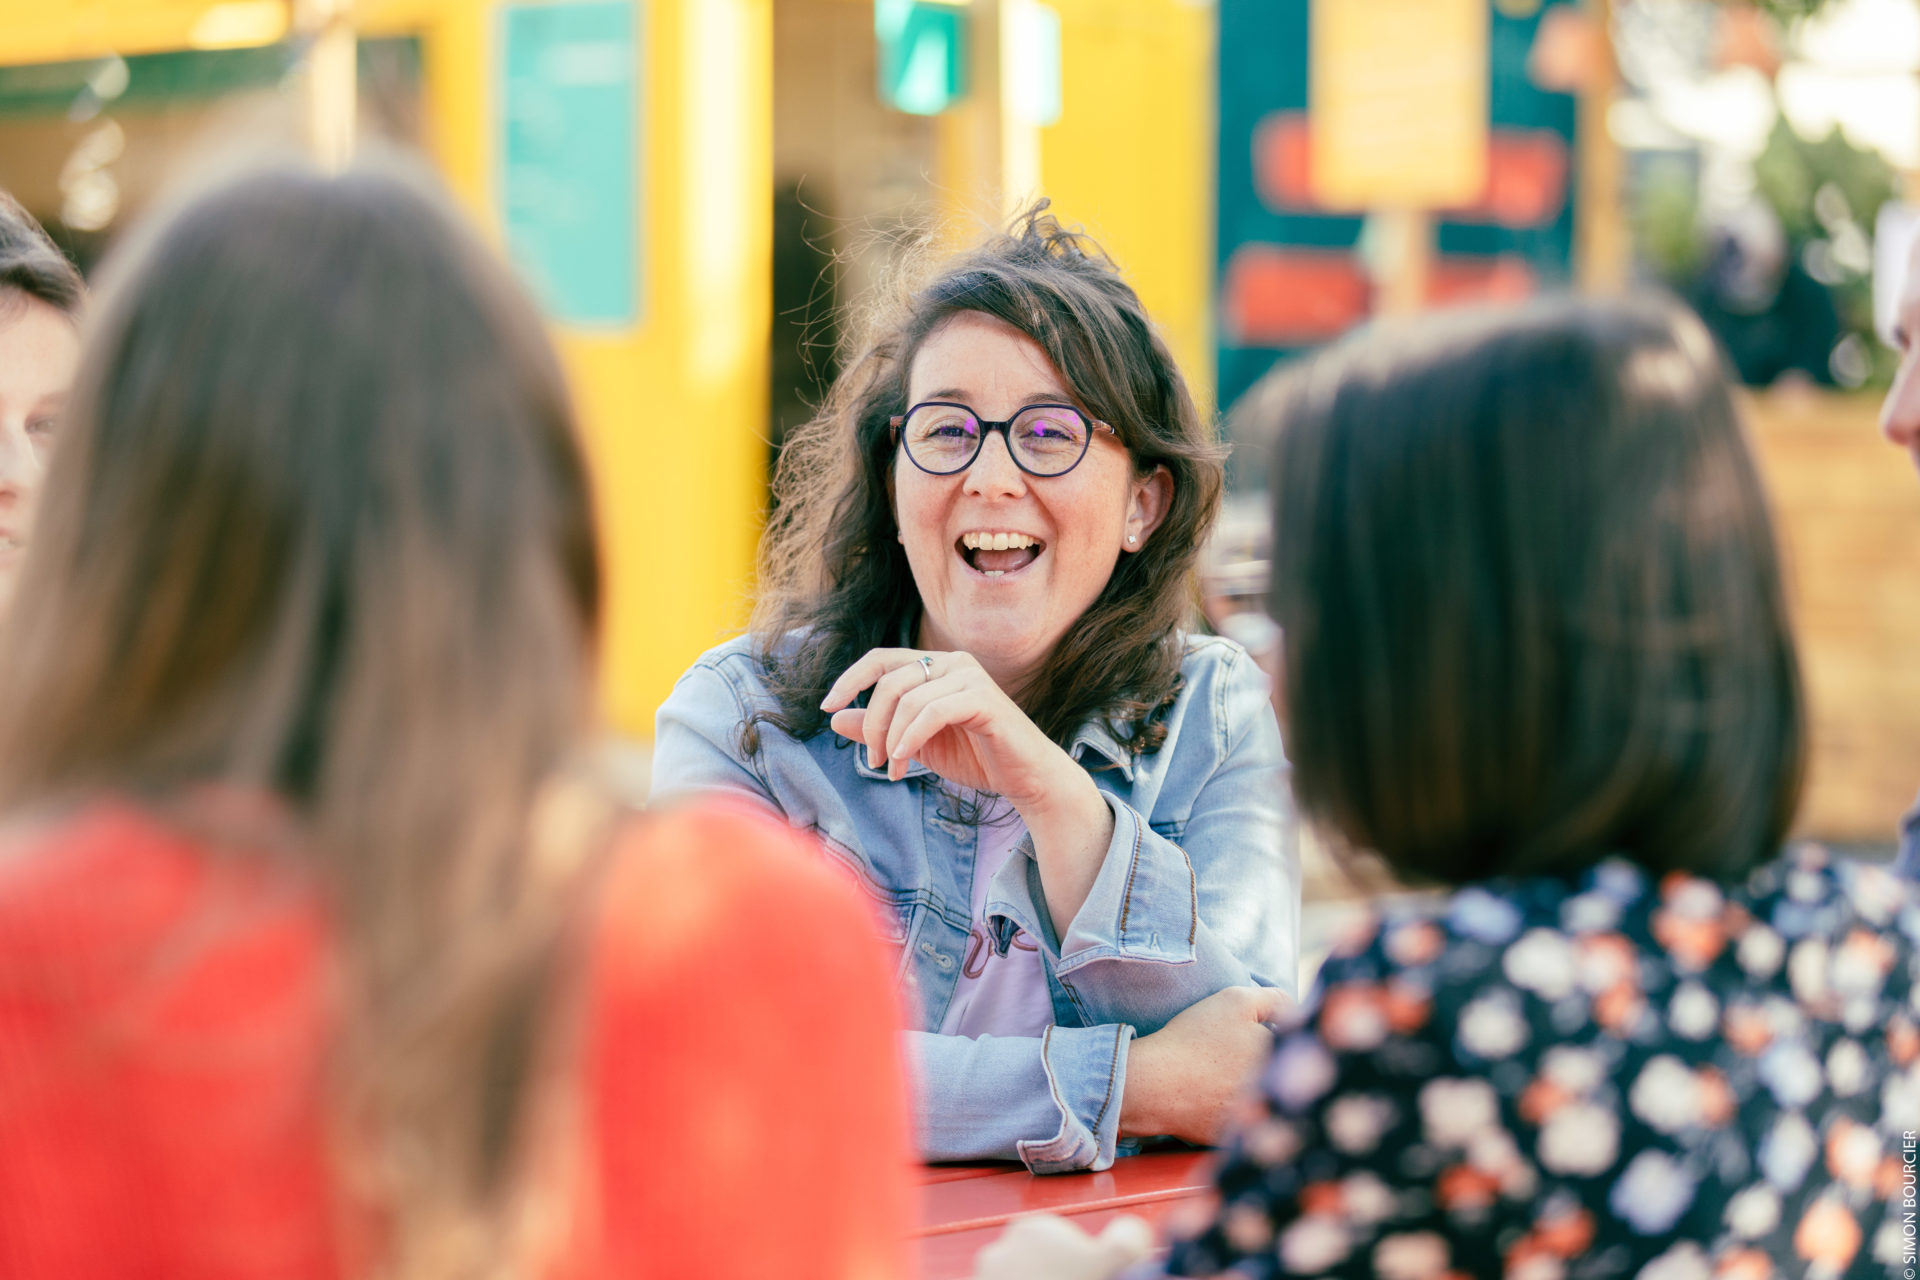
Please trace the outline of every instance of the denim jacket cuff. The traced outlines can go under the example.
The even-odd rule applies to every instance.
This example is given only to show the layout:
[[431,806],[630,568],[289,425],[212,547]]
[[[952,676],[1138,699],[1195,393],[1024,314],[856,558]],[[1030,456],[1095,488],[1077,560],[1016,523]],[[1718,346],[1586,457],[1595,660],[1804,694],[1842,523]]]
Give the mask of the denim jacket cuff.
[[1016,1148],[1022,1161],[1036,1174],[1107,1169],[1115,1159],[1127,1059],[1134,1029],[1121,1023],[1077,1028],[1049,1026],[1042,1040],[1042,1063],[1053,1099],[1061,1114],[1060,1130],[1051,1139],[1019,1141]]
[[1057,972],[1064,975],[1092,962],[1117,959],[1186,964],[1193,962],[1199,925],[1196,874],[1184,850],[1156,833],[1137,812],[1113,794],[1101,792],[1114,816],[1114,831],[1101,868],[1085,902],[1060,941]]

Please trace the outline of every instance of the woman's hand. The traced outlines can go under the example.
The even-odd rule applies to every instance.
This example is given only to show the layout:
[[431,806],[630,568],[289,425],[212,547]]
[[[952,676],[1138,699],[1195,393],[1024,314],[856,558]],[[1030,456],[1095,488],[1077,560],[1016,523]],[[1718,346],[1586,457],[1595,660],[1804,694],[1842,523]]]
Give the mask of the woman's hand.
[[1110,1221],[1098,1237],[1089,1235],[1073,1222],[1052,1214],[1038,1213],[1015,1217],[1002,1235],[977,1253],[971,1280],[1111,1280],[1132,1264],[1151,1257],[1154,1241],[1151,1227],[1139,1217],[1123,1214]]
[[1221,1137],[1234,1106],[1270,1055],[1274,1038],[1267,1024],[1278,1019],[1292,1001],[1276,988],[1231,986],[1183,1010],[1156,1033],[1136,1039],[1129,1048],[1120,1122],[1123,1137],[1170,1136],[1210,1146]]
[[[831,727],[841,736],[865,743],[869,766],[903,778],[910,759],[917,759],[945,779],[965,787],[1001,794],[1017,807],[1045,793],[1069,771],[1080,772],[1069,756],[1042,733],[969,653],[886,648],[871,650],[839,676],[821,706],[832,714]],[[861,689],[873,688],[865,710],[849,705]]]
[[[968,653],[889,648],[871,650],[838,677],[821,704],[835,733],[864,744],[870,766],[902,779],[910,759],[918,759],[942,778],[967,788],[999,794],[1015,807],[1033,838],[1046,901],[1037,905],[1049,913],[1056,935],[1063,934],[1092,889],[1113,833],[1113,815],[1085,770],[1046,736]],[[865,709],[849,706],[860,689],[873,689]]]

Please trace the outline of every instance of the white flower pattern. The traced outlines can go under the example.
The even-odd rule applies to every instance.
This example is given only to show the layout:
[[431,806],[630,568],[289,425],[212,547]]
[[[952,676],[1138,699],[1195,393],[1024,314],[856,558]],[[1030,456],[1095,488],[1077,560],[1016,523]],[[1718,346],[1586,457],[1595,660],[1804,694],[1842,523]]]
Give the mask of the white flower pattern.
[[1579,878],[1490,882],[1382,919],[1322,969],[1323,991],[1338,989],[1347,1034],[1360,1012],[1381,1019],[1385,1035],[1333,1035],[1317,1001],[1308,1001],[1262,1075],[1266,1110],[1229,1147],[1218,1172],[1219,1217],[1175,1242],[1165,1266],[1170,1275],[1349,1280],[1747,1280],[1877,1275],[1903,1245],[1890,1209],[1898,1134],[1920,1124],[1920,894],[1883,872],[1858,870],[1808,847],[1732,886],[1606,861]]

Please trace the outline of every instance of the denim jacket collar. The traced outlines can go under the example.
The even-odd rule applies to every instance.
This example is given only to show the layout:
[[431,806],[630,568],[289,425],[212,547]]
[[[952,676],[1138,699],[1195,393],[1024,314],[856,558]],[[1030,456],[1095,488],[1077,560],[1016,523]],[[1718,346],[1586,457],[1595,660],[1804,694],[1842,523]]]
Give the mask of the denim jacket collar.
[[[876,769],[868,765],[865,744],[858,742],[848,742],[845,748],[854,752],[854,766],[856,774],[860,777],[869,780],[887,780],[888,775],[885,768]],[[911,760],[904,776],[908,779],[932,775],[932,771],[916,759]]]
[[1134,781],[1134,755],[1125,744],[1120,743],[1100,721],[1090,721],[1077,732],[1069,749],[1069,755],[1084,765],[1086,753],[1090,752],[1101,757],[1110,765],[1119,770],[1121,776],[1130,784]]

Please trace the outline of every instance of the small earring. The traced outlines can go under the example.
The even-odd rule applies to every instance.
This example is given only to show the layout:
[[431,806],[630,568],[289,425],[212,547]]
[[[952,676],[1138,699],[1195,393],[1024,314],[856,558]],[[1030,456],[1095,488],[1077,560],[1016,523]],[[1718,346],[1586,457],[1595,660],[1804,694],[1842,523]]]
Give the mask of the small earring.
[[904,546],[904,535],[903,531],[896,531],[896,540]]
[[1136,543],[1137,539],[1135,535],[1131,533],[1127,535],[1127,541],[1129,545]]

